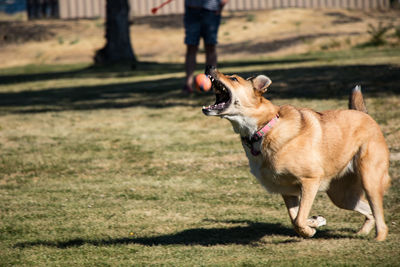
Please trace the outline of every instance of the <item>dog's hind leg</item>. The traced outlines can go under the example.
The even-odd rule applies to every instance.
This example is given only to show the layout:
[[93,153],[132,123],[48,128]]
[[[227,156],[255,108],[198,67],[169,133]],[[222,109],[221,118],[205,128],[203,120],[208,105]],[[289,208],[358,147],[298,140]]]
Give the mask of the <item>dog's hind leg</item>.
[[363,195],[362,197],[359,201],[354,209],[356,211],[366,216],[364,223],[360,229],[357,233],[359,235],[366,235],[370,233],[375,224],[375,220],[370,207],[367,201]]
[[356,174],[350,173],[339,179],[336,179],[332,181],[328,190],[327,189],[327,193],[332,202],[338,207],[344,209],[357,211],[365,216],[365,221],[363,225],[357,234],[364,235],[368,234],[374,226],[375,222],[371,209],[367,201],[364,196],[364,191],[362,187],[361,181]]
[[358,160],[358,171],[360,175],[362,186],[365,192],[375,220],[376,238],[377,241],[382,241],[386,239],[388,232],[388,228],[384,221],[383,198],[384,192],[389,186],[390,182],[390,178],[388,174],[389,158],[387,147],[382,146],[383,141],[379,141],[379,136],[364,146],[360,152],[360,156]]

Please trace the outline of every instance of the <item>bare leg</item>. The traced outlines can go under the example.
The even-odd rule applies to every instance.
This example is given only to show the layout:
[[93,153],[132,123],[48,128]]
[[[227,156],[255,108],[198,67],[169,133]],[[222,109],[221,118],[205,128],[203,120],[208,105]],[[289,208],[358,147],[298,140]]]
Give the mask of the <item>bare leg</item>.
[[216,45],[205,44],[206,58],[206,66],[215,66],[216,68],[217,62],[217,58]]
[[185,87],[191,90],[192,90],[194,73],[196,65],[196,57],[198,49],[198,46],[194,45],[187,45],[186,55],[185,62],[185,68],[186,76],[185,83]]

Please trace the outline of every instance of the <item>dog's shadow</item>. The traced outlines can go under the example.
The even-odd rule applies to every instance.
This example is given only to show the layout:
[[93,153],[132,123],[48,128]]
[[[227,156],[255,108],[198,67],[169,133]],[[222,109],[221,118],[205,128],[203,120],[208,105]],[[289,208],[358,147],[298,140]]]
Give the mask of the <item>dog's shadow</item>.
[[[294,230],[279,223],[265,223],[242,221],[223,221],[227,223],[238,224],[248,224],[244,226],[238,226],[215,228],[197,228],[184,230],[178,233],[147,237],[128,237],[109,239],[89,239],[77,238],[64,241],[44,241],[25,242],[17,243],[14,247],[23,248],[37,246],[43,246],[54,247],[63,249],[71,247],[75,247],[82,246],[87,244],[97,246],[107,246],[125,244],[136,244],[148,246],[169,245],[199,245],[203,246],[226,245],[234,244],[241,245],[254,245],[265,236],[275,236],[278,238],[272,244],[295,242],[300,242],[302,239],[298,237]],[[340,235],[332,233],[328,230],[320,230],[314,238],[326,239],[341,238],[349,238],[349,235]]]

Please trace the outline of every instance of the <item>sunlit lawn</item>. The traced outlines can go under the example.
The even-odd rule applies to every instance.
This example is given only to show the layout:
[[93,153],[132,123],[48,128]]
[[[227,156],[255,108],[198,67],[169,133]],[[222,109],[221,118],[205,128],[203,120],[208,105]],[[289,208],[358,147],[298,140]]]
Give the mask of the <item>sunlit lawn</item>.
[[[212,265],[241,266],[280,265],[321,266],[325,265],[394,266],[400,263],[400,161],[391,161],[392,186],[385,199],[386,218],[390,231],[387,241],[377,244],[372,235],[363,238],[353,235],[363,222],[363,216],[334,207],[324,194],[320,194],[314,204],[312,215],[323,215],[328,223],[311,239],[302,239],[295,234],[280,196],[267,194],[251,175],[238,138],[227,121],[202,116],[201,106],[213,102],[213,97],[208,94],[184,95],[180,93],[183,74],[181,65],[148,63],[140,66],[137,71],[114,69],[92,69],[85,65],[63,66],[34,66],[0,70],[0,265],[52,266],[92,265],[166,265],[179,266]],[[263,73],[271,77],[273,84],[266,96],[278,104],[290,104],[322,110],[347,107],[347,93],[357,83],[362,83],[369,112],[380,124],[393,155],[400,153],[400,49],[371,50],[315,54],[284,58],[250,60],[245,62],[223,62],[221,71],[249,76],[256,73]]]

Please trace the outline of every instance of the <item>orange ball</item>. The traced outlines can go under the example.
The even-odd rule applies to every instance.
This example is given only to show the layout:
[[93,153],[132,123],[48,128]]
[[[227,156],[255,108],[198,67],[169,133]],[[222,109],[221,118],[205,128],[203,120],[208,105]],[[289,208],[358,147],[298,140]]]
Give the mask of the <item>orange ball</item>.
[[212,86],[211,80],[209,79],[207,75],[203,74],[198,74],[195,78],[195,82],[197,90],[201,91],[206,92],[210,90]]

